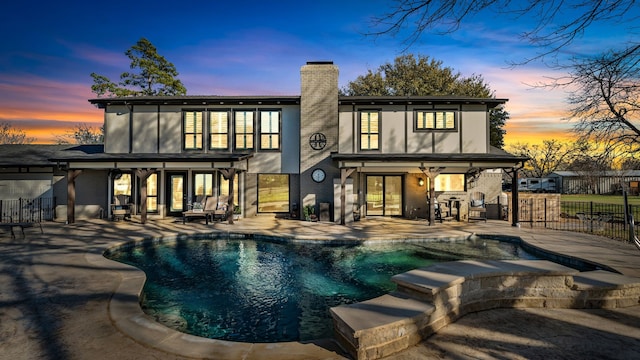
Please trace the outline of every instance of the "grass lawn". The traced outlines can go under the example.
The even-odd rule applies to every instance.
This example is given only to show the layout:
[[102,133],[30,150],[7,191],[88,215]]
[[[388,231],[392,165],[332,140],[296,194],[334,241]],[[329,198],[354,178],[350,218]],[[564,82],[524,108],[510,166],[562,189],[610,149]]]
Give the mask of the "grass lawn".
[[[572,195],[563,194],[561,197],[561,201],[589,202],[610,204],[623,205],[624,203],[624,199],[622,195],[586,195],[580,194],[576,195]],[[640,205],[640,196],[628,196],[628,204],[633,205]]]

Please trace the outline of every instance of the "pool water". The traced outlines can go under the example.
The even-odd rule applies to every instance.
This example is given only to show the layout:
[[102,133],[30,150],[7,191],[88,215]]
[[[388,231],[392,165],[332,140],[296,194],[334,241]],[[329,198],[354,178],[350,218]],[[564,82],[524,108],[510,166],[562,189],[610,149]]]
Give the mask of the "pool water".
[[365,245],[342,245],[283,243],[248,240],[210,240],[187,239],[169,242],[149,243],[139,246],[125,247],[109,253],[108,258],[136,266],[147,274],[141,302],[143,310],[158,321],[176,330],[203,337],[244,342],[269,342],[300,341],[331,337],[333,332],[329,308],[373,298],[394,290],[395,286],[390,280],[392,275],[438,262],[467,259],[534,259],[514,244],[486,239],[459,241],[438,241]]

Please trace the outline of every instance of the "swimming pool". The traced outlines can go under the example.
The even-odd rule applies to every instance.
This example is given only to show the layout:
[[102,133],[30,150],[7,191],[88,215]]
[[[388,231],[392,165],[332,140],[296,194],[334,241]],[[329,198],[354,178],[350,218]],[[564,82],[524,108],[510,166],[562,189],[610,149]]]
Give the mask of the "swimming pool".
[[245,342],[267,342],[300,341],[331,337],[333,332],[329,308],[337,305],[357,302],[376,297],[396,289],[390,279],[392,275],[437,262],[467,259],[535,259],[515,244],[489,239],[473,239],[458,241],[389,242],[370,244],[343,244],[293,242],[289,243],[249,240],[185,238],[171,241],[147,242],[134,246],[126,246],[107,252],[108,258],[135,266],[146,272],[147,278],[140,304],[145,312],[167,326],[186,333],[209,338]]

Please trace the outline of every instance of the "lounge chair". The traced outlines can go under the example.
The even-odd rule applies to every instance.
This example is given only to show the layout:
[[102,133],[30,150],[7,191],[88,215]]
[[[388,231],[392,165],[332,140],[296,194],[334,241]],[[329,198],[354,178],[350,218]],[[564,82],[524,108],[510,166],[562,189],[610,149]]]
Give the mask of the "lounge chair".
[[211,211],[211,216],[212,220],[217,221],[224,221],[227,219],[228,213],[227,215],[228,205],[228,196],[226,195],[221,195],[218,199],[217,203],[215,204],[215,208],[209,211]]
[[[183,224],[186,223],[187,219],[196,218],[204,218],[207,225],[211,216],[211,209],[210,211],[211,206],[215,205],[215,198],[211,197],[205,197],[203,203],[195,203],[193,208],[189,210],[182,213],[183,217]],[[201,206],[197,206],[197,204]]]

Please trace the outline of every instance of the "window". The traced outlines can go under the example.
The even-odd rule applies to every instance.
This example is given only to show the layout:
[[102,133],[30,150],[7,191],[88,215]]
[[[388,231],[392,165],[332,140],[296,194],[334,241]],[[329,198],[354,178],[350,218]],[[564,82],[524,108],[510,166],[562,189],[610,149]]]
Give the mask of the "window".
[[416,116],[416,122],[415,126],[416,130],[453,130],[456,128],[455,115],[455,111],[436,111],[430,110],[428,111],[417,111]]
[[258,212],[289,212],[289,174],[258,174]]
[[130,173],[122,173],[117,177],[113,179],[113,195],[115,196],[119,195],[123,195],[131,197],[132,193],[131,194],[132,184],[132,178]]
[[465,191],[465,174],[439,174],[435,179],[435,191]]
[[195,173],[193,181],[194,186],[194,196],[192,200],[195,202],[203,203],[206,196],[213,196],[213,174],[209,173]]
[[211,149],[228,149],[228,111],[213,111],[209,113],[209,120],[210,124],[209,131],[209,138],[210,136],[209,147]]
[[235,114],[235,149],[254,149],[254,113],[250,111],[236,111]]
[[[219,187],[219,195],[229,195],[229,180],[225,179],[223,175],[219,172],[219,181],[218,179]],[[233,188],[234,196],[233,202],[235,206],[239,206],[239,177],[236,173],[234,180],[234,184]]]
[[378,111],[364,111],[360,113],[360,150],[379,150],[379,115]]
[[147,202],[146,206],[148,212],[158,212],[158,183],[157,179],[158,179],[157,173],[153,173],[146,179],[147,185]]
[[184,114],[184,148],[193,150],[194,149],[202,149],[203,133],[203,113],[200,111],[186,111]]
[[278,150],[280,147],[280,111],[260,111],[260,150]]

